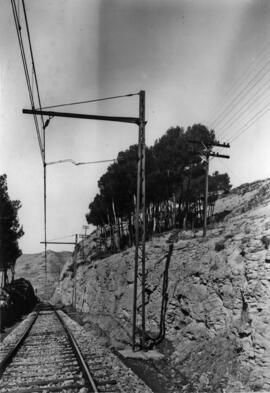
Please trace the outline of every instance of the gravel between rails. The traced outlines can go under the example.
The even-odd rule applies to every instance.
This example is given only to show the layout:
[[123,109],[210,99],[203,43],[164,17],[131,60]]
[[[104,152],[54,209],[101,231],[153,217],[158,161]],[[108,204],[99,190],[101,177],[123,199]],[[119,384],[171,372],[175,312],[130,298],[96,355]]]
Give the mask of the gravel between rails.
[[87,392],[85,381],[82,374],[81,369],[63,327],[54,311],[41,311],[38,316],[28,335],[12,361],[5,370],[1,378],[0,385],[0,393],[15,393],[40,392],[44,393],[56,391],[70,393]]
[[[114,388],[121,393],[152,393],[154,392],[130,369],[122,363],[121,360],[108,349],[100,345],[90,331],[87,331],[63,312],[59,311],[61,316],[74,336],[87,362],[95,380],[98,379],[98,372],[100,372],[103,379],[105,372],[109,380],[114,380],[118,383]],[[104,391],[109,392],[109,390],[105,390]]]
[[[36,340],[33,346],[31,341],[20,358],[15,358],[15,365],[16,371],[10,367],[7,368],[0,382],[0,393],[19,392],[36,392],[47,393],[54,390],[47,385],[41,386],[36,390],[31,384],[37,377],[41,380],[46,380],[48,376],[56,381],[56,386],[61,388],[62,393],[86,393],[89,391],[83,386],[83,379],[79,369],[76,364],[76,360],[71,359],[68,349],[67,352],[66,367],[58,366],[58,356],[53,347],[56,345],[65,345],[61,334],[58,332],[60,336],[55,343],[46,346],[46,356],[50,356],[48,364],[40,361],[45,354],[40,351],[37,353],[33,352],[34,346],[40,342],[38,335],[40,329],[38,325],[34,325],[31,330],[32,338],[36,336]],[[81,351],[87,362],[92,375],[98,386],[98,391],[109,393],[113,392],[122,393],[154,393],[133,371],[126,366],[108,349],[99,344],[91,332],[87,331],[63,312],[59,311],[60,315],[76,340]],[[25,331],[30,324],[36,313],[32,312],[29,316],[8,335],[1,344],[0,351],[0,361],[4,358],[5,354],[10,350]],[[45,337],[53,328],[51,320],[46,320],[51,312],[41,311],[41,318]],[[77,388],[68,385],[79,383]],[[22,385],[19,391],[17,385]],[[63,349],[60,352],[65,356]],[[7,371],[6,378],[4,376]],[[31,361],[29,361],[31,355]]]

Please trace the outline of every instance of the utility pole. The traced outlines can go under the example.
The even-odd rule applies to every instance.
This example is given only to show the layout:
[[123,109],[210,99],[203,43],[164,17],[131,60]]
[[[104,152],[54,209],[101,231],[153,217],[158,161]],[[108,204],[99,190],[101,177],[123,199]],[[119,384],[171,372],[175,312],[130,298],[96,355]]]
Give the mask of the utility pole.
[[207,219],[208,213],[207,215],[208,207],[208,187],[209,181],[209,157],[213,157],[224,158],[228,159],[231,157],[227,155],[223,155],[216,152],[212,152],[212,148],[215,147],[230,148],[230,144],[226,143],[222,143],[216,142],[205,143],[200,141],[193,140],[189,140],[190,143],[198,144],[202,146],[203,148],[202,152],[197,152],[198,154],[202,156],[205,162],[205,188],[204,193],[203,214],[203,237],[207,236],[206,235],[207,229]]
[[89,227],[88,225],[83,225],[83,228],[85,232],[84,235],[82,242],[83,254],[83,260],[85,260],[85,254],[84,247],[85,245],[84,240],[87,236],[87,231]]
[[47,285],[48,278],[47,275],[47,188],[46,183],[47,185],[46,178],[46,163],[45,148],[46,144],[45,129],[45,124],[43,127],[43,177],[44,197],[44,245],[44,249],[45,269],[45,276],[46,288],[45,293],[48,290]]
[[[76,288],[77,290],[76,286],[76,282],[77,266],[76,256],[74,252],[74,276],[73,280],[74,290],[74,307],[76,310]],[[78,240],[78,236],[76,233],[75,238],[75,251],[77,246]]]
[[84,246],[84,240],[86,236],[85,234],[81,234],[80,233],[79,238],[82,239],[81,249],[80,256],[82,256],[83,260],[85,259]]
[[[145,194],[145,92],[141,90],[140,94],[139,117],[140,118],[139,133],[139,143],[141,146],[141,172],[138,176],[141,182],[141,229],[142,233],[140,239],[140,228],[136,228],[139,232],[139,242],[137,246],[139,251],[141,247],[141,252],[142,278],[142,330],[141,345],[141,349],[144,349],[145,343],[145,321],[146,317],[145,312],[145,284],[146,280],[145,273],[145,248],[146,226],[146,217]],[[140,212],[137,212],[138,217]],[[139,258],[139,253],[137,253],[137,254]]]
[[84,244],[84,240],[87,236],[87,229],[90,227],[87,225],[83,225],[83,227],[82,227],[85,232],[84,233],[84,234],[79,235],[79,238],[83,239],[82,240],[82,252],[83,260],[85,259]]
[[145,123],[145,91],[140,91],[139,112],[139,125],[138,148],[138,159],[137,182],[136,212],[135,221],[135,248],[134,281],[133,304],[133,318],[132,341],[132,348],[134,352],[136,348],[137,313],[137,296],[139,261],[141,262],[141,275],[142,315],[140,345],[141,349],[144,349],[145,343],[145,242],[146,228],[145,221],[146,217],[145,200]]
[[209,154],[206,154],[205,169],[205,191],[204,195],[203,214],[204,219],[203,226],[203,237],[207,236],[206,235],[207,225],[207,215],[208,197],[208,188],[209,170]]

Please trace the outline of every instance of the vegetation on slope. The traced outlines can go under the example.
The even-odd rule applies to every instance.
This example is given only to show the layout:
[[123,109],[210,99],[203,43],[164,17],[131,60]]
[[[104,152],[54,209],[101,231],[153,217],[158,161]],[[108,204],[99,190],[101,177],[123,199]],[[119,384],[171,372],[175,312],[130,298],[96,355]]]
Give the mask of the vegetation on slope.
[[[4,285],[7,280],[7,272],[10,268],[14,279],[14,269],[17,258],[21,255],[21,251],[18,245],[18,240],[24,233],[22,226],[20,226],[17,213],[21,206],[21,202],[17,200],[11,200],[8,194],[7,180],[7,176],[5,174],[0,176],[0,272],[4,272],[3,276]],[[0,286],[1,288],[1,281]]]
[[[203,220],[203,206],[205,182],[205,163],[203,156],[206,147],[217,141],[213,130],[209,130],[201,124],[196,124],[186,130],[180,127],[172,127],[152,146],[146,149],[146,202],[147,238],[153,234],[176,228],[201,227]],[[99,237],[105,239],[110,238],[110,249],[118,250],[125,246],[134,244],[134,225],[137,179],[137,164],[138,160],[137,145],[133,145],[127,150],[119,153],[117,161],[108,167],[107,172],[98,180],[99,192],[89,206],[89,211],[86,216],[87,222],[99,227]],[[214,203],[220,192],[228,192],[231,187],[228,174],[215,172],[209,179],[209,189],[208,212],[209,216],[213,213]],[[105,249],[108,243],[103,241]]]

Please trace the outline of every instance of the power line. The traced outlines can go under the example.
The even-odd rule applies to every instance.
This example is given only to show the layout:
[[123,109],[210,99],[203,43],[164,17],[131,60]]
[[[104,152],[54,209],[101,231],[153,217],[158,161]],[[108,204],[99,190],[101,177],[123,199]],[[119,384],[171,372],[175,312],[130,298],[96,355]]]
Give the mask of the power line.
[[[45,268],[47,271],[47,228],[47,212],[46,214],[47,209],[47,205],[46,201],[47,197],[46,192],[46,152],[45,147],[46,143],[45,132],[46,125],[45,127],[43,115],[41,115],[41,119],[43,131],[43,171],[44,193],[44,227],[45,249]],[[40,108],[41,106],[41,102],[38,82],[33,53],[31,40],[28,21],[26,11],[25,4],[24,0],[22,0],[24,16],[27,34],[28,40],[28,42],[32,64],[32,72],[34,75],[38,101]]]
[[[265,106],[247,121],[238,131],[241,131],[232,137],[232,139],[228,142],[230,143],[234,142],[237,139],[253,125],[270,110],[270,102],[268,102]],[[219,150],[222,151],[223,149]]]
[[[31,58],[32,64],[32,68],[35,80],[36,87],[38,99],[39,106],[41,107],[41,102],[39,88],[36,71],[33,53],[32,48],[31,40],[30,35],[29,26],[26,11],[25,4],[24,0],[22,0],[23,8],[24,15],[27,33],[28,40]],[[43,128],[44,131],[44,120],[42,114],[41,117]]]
[[[241,101],[241,95],[242,97],[241,91],[234,99],[234,105],[232,109],[233,114],[230,118],[229,115],[231,113],[226,113],[226,110],[223,111],[223,118],[225,118],[225,123],[224,121],[222,125],[222,121],[220,118],[219,122],[221,123],[221,129],[223,129],[236,123],[236,120],[240,118],[241,114],[245,115],[245,113],[251,106],[254,101],[255,97],[263,98],[265,89],[264,86],[260,87],[256,94],[245,101],[245,103],[237,107],[237,106]],[[246,86],[249,86],[251,82],[255,80],[255,83],[249,87],[248,91],[252,92],[256,87],[261,80],[265,77],[265,72],[262,76],[260,74],[269,62],[269,60],[258,73],[253,78]],[[227,133],[228,136],[228,130],[225,130],[218,134],[224,138]],[[233,101],[227,106],[227,110],[233,105]],[[240,98],[236,101],[237,96]],[[238,113],[240,109],[241,113]],[[265,50],[263,49],[262,53]],[[226,119],[227,116],[227,121]]]
[[[269,45],[269,41],[262,50],[256,57],[256,61],[255,64],[251,63],[244,73],[233,86],[229,89],[225,95],[225,97],[229,95],[231,96],[230,99],[224,100],[224,104],[229,101],[232,97],[233,98],[236,92],[232,94],[228,94],[230,93],[237,88],[238,89],[239,89],[241,85],[245,84],[246,79],[252,74],[254,66],[260,67],[262,62],[261,61],[265,56],[264,57],[264,53]],[[210,125],[212,129],[219,118],[220,118],[226,109],[226,105],[224,109],[224,107],[219,110],[218,114],[214,119],[210,121]],[[262,59],[260,61],[259,58],[260,58],[263,53]],[[261,71],[262,70],[258,71],[261,72]]]
[[[21,26],[19,22],[18,15],[16,7],[15,2],[14,0],[11,0],[11,2],[13,13],[15,24],[16,30],[20,48],[23,65],[25,75],[26,79],[29,96],[30,102],[33,109],[35,107],[34,102],[33,94],[31,86],[30,76],[29,75],[27,62],[21,32]],[[43,148],[43,147],[40,134],[38,121],[36,115],[34,115],[34,121],[36,129],[41,155],[43,161],[44,163]]]
[[[45,266],[46,284],[47,282],[47,243],[46,238],[47,234],[46,213],[46,181],[45,142],[45,127],[43,117],[41,118],[42,122],[43,132],[43,143],[39,129],[39,125],[36,114],[34,114],[34,120],[37,133],[40,150],[43,164],[44,195],[44,221],[45,253]],[[22,29],[20,24],[16,6],[15,1],[11,0],[12,7],[18,39],[21,53],[26,80],[32,109],[34,109],[35,105],[32,87],[28,69],[28,66],[25,53],[21,30]],[[37,93],[39,105],[41,107],[41,103],[37,78],[35,67],[30,35],[29,28],[24,0],[22,0],[23,6],[24,16],[27,33],[28,41],[32,63],[32,77],[34,73],[34,75]]]
[[[268,102],[267,105],[266,105],[257,113],[241,128],[242,131],[237,134],[232,140],[231,138],[231,142],[235,141],[240,135],[241,135],[249,128],[254,124],[255,124],[257,120],[258,120],[266,113],[270,110],[270,102]],[[261,115],[257,117],[256,116],[260,114],[261,112]],[[249,125],[248,123],[251,121],[251,122]],[[242,130],[242,128],[243,128],[245,129]]]
[[[267,62],[259,72],[257,72],[253,78],[247,83],[233,99],[224,109],[220,116],[218,116],[214,122],[214,127],[218,127],[216,126],[227,116],[226,112],[231,109],[233,105],[237,105],[237,101],[243,94],[247,94],[247,92],[251,91],[258,83],[266,75],[268,71],[266,68],[270,63],[269,59]],[[265,70],[262,75],[259,74],[261,74],[263,70]],[[256,82],[257,77],[259,77],[259,78]]]
[[[225,136],[228,131],[228,127],[232,126],[249,108],[251,108],[254,103],[255,99],[260,99],[265,96],[265,91],[267,92],[270,86],[266,85],[264,89],[258,91],[255,95],[250,97],[240,108],[237,108],[237,112],[229,119],[225,122],[219,131],[223,130],[219,135],[220,137],[225,138]],[[258,94],[261,93],[264,92],[263,94]]]
[[[229,120],[226,121],[222,127],[227,129],[223,129],[222,133],[219,135],[223,135],[223,138],[230,133],[231,129],[230,131],[227,127],[233,125],[233,130],[236,126],[234,125],[233,124],[241,121],[240,111],[243,118],[243,120],[246,116],[259,109],[263,103],[264,98],[267,98],[267,87],[261,89],[256,92],[255,96],[250,96],[250,97],[247,101],[246,100],[242,106],[235,107],[234,113]],[[258,98],[255,105],[254,98],[254,97],[258,97]],[[257,105],[260,101],[262,101],[261,103]],[[254,105],[252,108],[252,103],[254,103]],[[251,108],[251,110],[247,109]]]
[[[255,56],[256,59],[255,64],[253,59],[243,74],[237,80],[235,85],[235,83],[229,88],[225,94],[223,102],[224,102],[224,104],[229,100],[226,100],[226,97],[230,96],[233,91],[235,89],[240,87],[241,85],[253,71],[255,67],[260,65],[261,61],[265,56],[266,53],[268,56],[268,52],[266,52],[267,47],[268,48],[270,42],[269,40],[259,53]],[[215,119],[214,119],[210,121],[210,127],[214,123]],[[222,106],[221,108],[216,117],[220,115],[222,111]]]
[[40,109],[47,109],[61,107],[75,105],[83,104],[88,103],[92,103],[102,101],[110,100],[119,98],[135,96],[135,95],[139,95],[139,93],[130,93],[132,94],[128,94],[122,95],[114,96],[103,98],[89,100],[73,102],[69,103],[62,104],[50,106],[42,107],[40,105]]

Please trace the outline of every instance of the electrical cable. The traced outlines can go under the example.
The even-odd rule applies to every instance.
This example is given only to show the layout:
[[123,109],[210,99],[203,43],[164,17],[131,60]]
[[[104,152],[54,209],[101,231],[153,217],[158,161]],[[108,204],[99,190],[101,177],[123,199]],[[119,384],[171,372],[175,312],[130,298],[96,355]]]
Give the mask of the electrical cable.
[[[256,62],[252,61],[247,68],[243,74],[237,79],[236,84],[234,84],[229,88],[225,94],[223,102],[224,102],[224,104],[229,100],[225,100],[227,96],[230,96],[232,91],[235,90],[236,86],[238,88],[244,83],[247,78],[253,71],[254,67],[259,66],[260,66],[261,61],[265,56],[266,53],[268,56],[268,52],[266,52],[266,50],[269,45],[270,41],[268,41],[264,47],[262,49],[256,56]],[[218,112],[218,113],[214,119],[209,122],[211,128],[213,127],[211,126],[221,114],[223,110],[222,107],[221,108]],[[231,98],[232,98],[234,94],[233,93]],[[261,59],[259,58],[262,57]]]
[[[30,77],[29,75],[27,62],[25,54],[23,42],[21,32],[21,27],[18,18],[15,1],[11,0],[12,7],[15,24],[20,49],[21,53],[24,70],[29,96],[30,101],[32,109],[35,107],[34,102],[33,93],[32,93]],[[38,141],[43,162],[44,162],[43,149],[43,147],[40,134],[38,121],[36,115],[33,115],[37,134]]]
[[18,15],[18,20],[20,23],[20,0],[17,0]]
[[[224,129],[221,133],[219,131],[219,136],[223,138],[231,132],[223,128],[233,125],[240,117],[242,113],[244,116],[247,109],[251,107],[251,102],[254,101],[255,97],[259,96],[260,100],[264,95],[263,91],[265,90],[265,83],[269,83],[268,82],[268,80],[267,80],[262,87],[263,88],[260,87],[255,94],[255,96],[251,96],[250,98],[245,101],[246,102],[239,107],[236,106],[242,101],[238,100],[239,101],[235,103],[233,110],[232,108],[232,112],[234,112],[230,118],[228,112],[224,117],[225,119],[227,116],[227,120],[221,125],[221,129]],[[257,80],[253,86],[249,88],[249,91],[252,91],[256,86],[259,82],[265,75],[263,75]],[[252,82],[250,81],[249,81],[248,85]],[[268,64],[266,63],[263,68]],[[238,113],[240,109],[241,113]],[[257,73],[257,75],[255,78],[259,75]],[[261,72],[262,70],[258,71]],[[251,109],[254,110],[255,108]],[[248,106],[246,105],[249,104]]]
[[[232,138],[230,142],[231,143],[234,141],[241,135],[249,128],[254,124],[256,123],[256,121],[260,119],[266,113],[270,110],[270,102],[268,102],[264,107],[249,120],[240,130],[242,130],[242,131]],[[259,117],[258,115],[261,113],[261,114]],[[251,122],[249,125],[248,123],[251,121]],[[244,128],[243,130],[241,129]]]
[[[255,95],[250,97],[240,108],[237,108],[237,112],[229,119],[224,123],[221,129],[219,129],[219,137],[224,139],[226,134],[228,133],[228,127],[232,126],[249,108],[251,108],[254,103],[254,102],[256,98],[256,102],[263,97],[264,97],[265,93],[265,91],[267,92],[270,86],[266,85],[262,90],[258,91]],[[264,93],[259,95],[260,92],[261,94],[263,90],[264,91]]]
[[115,161],[117,160],[115,159],[101,160],[97,161],[79,162],[78,163],[71,159],[66,159],[62,160],[50,162],[47,162],[46,166],[47,165],[52,165],[60,163],[64,163],[69,162],[77,166],[82,165],[92,164],[103,163]]
[[[28,21],[26,11],[25,4],[24,0],[22,0],[23,9],[26,27],[28,40],[31,58],[35,81],[38,99],[39,107],[42,107],[41,102],[39,88],[37,77],[34,60],[32,47],[30,34]],[[44,121],[43,116],[41,113],[41,117],[43,128],[44,130]]]
[[76,236],[76,234],[73,234],[65,236],[52,239],[48,240],[48,242],[59,240],[70,238],[74,236]]
[[[43,164],[44,182],[44,221],[45,243],[45,279],[47,284],[47,251],[46,228],[46,173],[45,150],[45,130],[44,121],[42,115],[43,137],[43,142],[42,144],[41,135],[39,129],[39,124],[36,116],[34,113],[34,120],[36,128],[40,150]],[[11,0],[12,7],[15,23],[19,44],[21,52],[24,70],[32,109],[35,109],[34,97],[33,94],[28,68],[24,47],[23,41],[21,33],[21,27],[16,7],[15,0]],[[41,107],[41,103],[35,67],[33,55],[30,35],[25,6],[24,0],[22,0],[27,31],[28,41],[31,56],[32,64],[32,71],[34,74],[39,104]]]
[[[45,264],[46,282],[47,280],[47,212],[47,206],[46,201],[47,197],[46,190],[46,165],[45,146],[46,142],[45,133],[45,127],[43,115],[41,112],[41,119],[43,131],[43,167],[44,189],[44,232],[45,254]],[[32,68],[34,75],[35,82],[38,100],[39,107],[41,107],[41,101],[38,82],[33,53],[31,40],[29,26],[27,17],[25,4],[24,0],[22,0],[24,16],[27,33],[28,41],[30,52],[32,64]]]
[[[217,117],[213,124],[214,124],[214,128],[224,119],[222,118],[226,118],[226,112],[234,106],[236,105],[235,102],[236,101],[244,94],[246,95],[249,91],[255,87],[262,78],[266,75],[268,71],[266,68],[270,63],[269,59],[267,62],[259,72],[257,72],[253,78],[249,81],[247,85],[243,87],[243,88],[234,98],[224,109],[220,116]],[[261,75],[260,75],[263,70],[265,70],[263,74]],[[258,76],[260,78],[256,81],[255,81]]]
[[[237,139],[253,125],[262,117],[263,117],[265,113],[267,113],[270,109],[270,102],[268,102],[264,107],[253,116],[239,129],[237,130],[241,132],[239,132],[235,135],[232,138],[229,142],[230,143],[234,142]],[[222,147],[219,151],[219,152],[225,149],[223,148]]]
[[83,104],[88,103],[92,103],[102,101],[110,100],[119,98],[135,96],[135,95],[139,95],[139,93],[130,93],[132,94],[128,94],[122,95],[114,96],[103,98],[89,100],[73,102],[69,103],[62,104],[50,106],[42,107],[40,107],[41,110],[53,108],[55,108],[67,106]]

